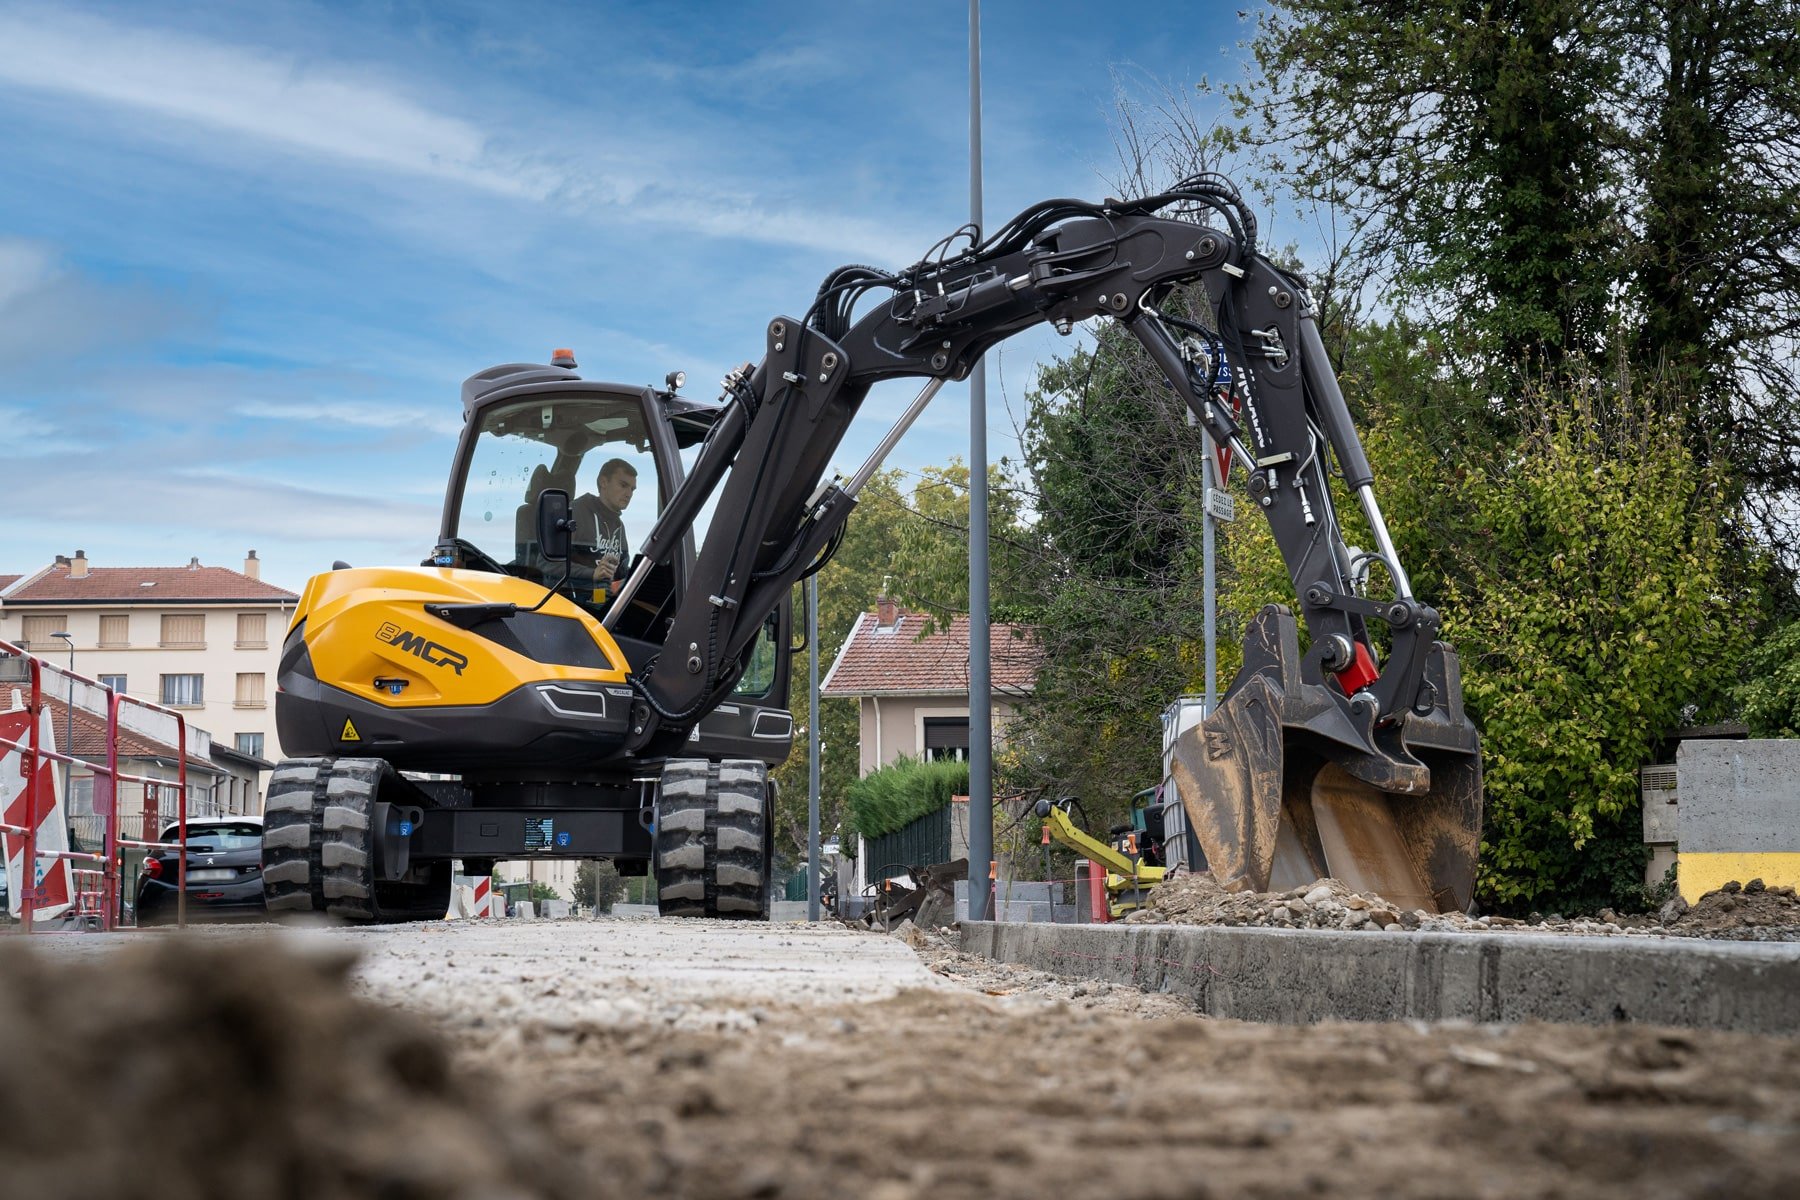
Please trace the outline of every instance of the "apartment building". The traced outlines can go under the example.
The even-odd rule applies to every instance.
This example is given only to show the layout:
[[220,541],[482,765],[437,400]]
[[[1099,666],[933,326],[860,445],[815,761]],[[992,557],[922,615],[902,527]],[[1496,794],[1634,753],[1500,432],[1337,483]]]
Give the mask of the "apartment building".
[[[73,670],[129,694],[179,710],[195,726],[210,731],[215,742],[249,758],[274,761],[281,757],[274,718],[273,688],[281,641],[299,596],[261,580],[256,551],[250,551],[241,570],[202,565],[196,557],[183,567],[113,567],[94,564],[80,550],[30,574],[0,577],[0,640],[13,642],[60,665],[68,665],[73,650]],[[258,795],[266,785],[266,774],[258,780]]]

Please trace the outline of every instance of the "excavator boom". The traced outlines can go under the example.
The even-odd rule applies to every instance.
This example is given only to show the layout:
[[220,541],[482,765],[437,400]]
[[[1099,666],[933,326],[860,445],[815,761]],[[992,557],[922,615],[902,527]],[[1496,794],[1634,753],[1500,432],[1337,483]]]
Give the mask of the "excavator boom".
[[[1374,478],[1319,335],[1316,306],[1303,281],[1257,253],[1255,221],[1227,180],[1204,174],[1155,197],[1098,204],[1062,200],[1036,205],[960,254],[943,253],[894,275],[852,266],[829,275],[807,316],[770,321],[763,360],[726,380],[731,409],[716,425],[692,473],[647,540],[632,580],[670,551],[722,482],[714,518],[655,670],[633,677],[635,747],[646,753],[671,750],[729,690],[749,642],[789,588],[827,559],[873,463],[851,479],[820,482],[851,421],[875,383],[910,376],[927,381],[911,417],[944,381],[964,379],[985,351],[1023,329],[1110,317],[1142,343],[1201,426],[1246,462],[1249,495],[1268,520],[1292,581],[1309,646],[1300,653],[1295,612],[1270,610],[1250,630],[1244,668],[1220,707],[1175,753],[1183,800],[1215,875],[1241,887],[1265,888],[1283,872],[1346,875],[1423,908],[1460,908],[1469,904],[1482,809],[1478,737],[1463,712],[1454,652],[1437,638],[1439,614],[1414,596],[1373,490]],[[1377,547],[1354,555],[1344,539],[1327,479],[1334,471],[1360,507]],[[1203,289],[1214,318],[1207,327],[1164,314],[1159,307],[1176,287]],[[1393,594],[1372,600],[1359,583],[1380,564]],[[1230,363],[1239,409],[1222,402],[1218,384]],[[1382,663],[1370,623],[1386,625],[1388,650]],[[856,301],[869,293],[881,298],[857,319]]]

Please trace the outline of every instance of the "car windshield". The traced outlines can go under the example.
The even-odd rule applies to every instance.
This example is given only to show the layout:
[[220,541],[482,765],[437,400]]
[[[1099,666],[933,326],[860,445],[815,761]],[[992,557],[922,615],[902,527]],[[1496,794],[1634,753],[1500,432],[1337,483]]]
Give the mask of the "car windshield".
[[545,566],[537,550],[536,507],[539,494],[547,488],[561,489],[570,495],[576,570],[591,578],[606,558],[623,568],[655,520],[662,491],[642,402],[635,397],[574,396],[533,398],[497,406],[482,415],[456,519],[454,536],[473,545],[511,573],[542,580]]
[[[218,853],[260,848],[262,832],[260,825],[245,822],[220,825],[209,824],[203,825],[190,823],[188,830],[188,850]],[[163,830],[162,841],[175,844],[179,839],[180,825],[172,825]]]

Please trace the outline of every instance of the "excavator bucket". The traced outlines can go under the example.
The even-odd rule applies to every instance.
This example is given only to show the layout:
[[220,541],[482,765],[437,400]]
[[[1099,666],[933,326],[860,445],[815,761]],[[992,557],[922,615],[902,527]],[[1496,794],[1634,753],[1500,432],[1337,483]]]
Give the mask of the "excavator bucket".
[[1478,735],[1464,713],[1455,650],[1440,641],[1428,653],[1421,705],[1396,724],[1378,726],[1372,711],[1349,704],[1299,653],[1296,618],[1283,606],[1268,606],[1254,619],[1245,639],[1243,667],[1216,710],[1175,743],[1172,768],[1186,815],[1216,880],[1241,890],[1283,890],[1330,876],[1359,891],[1378,894],[1406,908],[1437,912],[1464,911],[1471,902],[1480,837],[1483,796]]

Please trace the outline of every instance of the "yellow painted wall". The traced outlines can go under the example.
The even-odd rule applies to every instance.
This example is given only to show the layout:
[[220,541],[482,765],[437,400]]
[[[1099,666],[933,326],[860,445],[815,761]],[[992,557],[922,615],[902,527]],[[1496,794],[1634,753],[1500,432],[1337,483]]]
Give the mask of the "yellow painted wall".
[[1743,883],[1760,878],[1768,887],[1784,886],[1800,887],[1800,852],[1731,852],[1685,853],[1678,856],[1677,884],[1680,894],[1689,903],[1733,880]]

